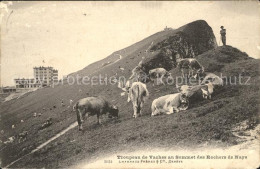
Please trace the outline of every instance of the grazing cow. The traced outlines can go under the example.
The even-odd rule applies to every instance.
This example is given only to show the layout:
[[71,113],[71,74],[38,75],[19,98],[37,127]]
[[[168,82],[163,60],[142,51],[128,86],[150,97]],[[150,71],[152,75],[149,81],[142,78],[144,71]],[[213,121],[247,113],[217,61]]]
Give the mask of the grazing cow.
[[146,85],[140,82],[134,82],[130,88],[128,94],[128,100],[126,101],[130,102],[131,101],[133,105],[134,112],[133,117],[136,118],[137,118],[138,115],[142,115],[141,109],[142,109],[145,100],[149,95],[149,93],[146,87]]
[[33,113],[33,117],[37,117],[37,113],[35,113],[37,112]]
[[213,92],[214,87],[212,83],[210,81],[209,83],[204,86],[206,87],[201,88],[203,98],[207,99],[211,99],[211,96]]
[[118,107],[113,105],[104,99],[99,97],[88,97],[86,98],[80,99],[76,104],[74,108],[76,110],[78,125],[79,127],[79,131],[83,130],[83,128],[82,124],[85,117],[88,118],[86,117],[97,115],[98,123],[99,125],[100,123],[100,119],[98,118],[104,114],[108,113],[108,117],[110,118],[114,117],[118,117],[118,111],[119,113]]
[[15,127],[15,125],[12,125],[12,129],[16,128]]
[[21,120],[21,123],[25,122],[23,121],[25,120]]
[[156,99],[152,102],[151,110],[152,110],[151,116],[153,116],[161,114],[170,114],[174,113],[175,110],[177,113],[181,110],[185,110],[188,108],[189,104],[188,98],[187,98],[185,94],[179,93],[174,93],[176,94],[171,94],[160,97]]
[[158,83],[158,80],[161,84],[162,83],[164,82],[162,81],[165,76],[166,78],[170,76],[171,76],[171,74],[163,68],[156,68],[149,71],[150,80],[151,79],[154,83],[154,81],[156,78]]
[[192,58],[184,58],[186,59],[182,59],[178,62],[178,66],[182,73],[182,74],[183,79],[186,75],[187,78],[193,77],[191,76],[194,76],[194,73],[203,72],[204,72],[204,68],[196,59]]
[[19,144],[21,141],[25,141],[27,139],[28,131],[23,131],[21,134],[20,132],[18,136],[19,138]]

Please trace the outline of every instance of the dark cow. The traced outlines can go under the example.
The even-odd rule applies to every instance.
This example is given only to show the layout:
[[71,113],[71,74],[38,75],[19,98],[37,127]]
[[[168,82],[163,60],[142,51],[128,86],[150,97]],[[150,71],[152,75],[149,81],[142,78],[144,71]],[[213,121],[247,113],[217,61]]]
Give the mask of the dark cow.
[[77,118],[79,129],[79,131],[83,130],[82,124],[84,120],[85,116],[87,119],[87,117],[97,115],[98,123],[99,125],[100,123],[100,119],[98,118],[104,114],[108,113],[108,117],[110,118],[114,117],[118,117],[118,111],[119,113],[118,107],[111,104],[109,102],[102,98],[98,97],[88,97],[79,100],[74,107],[75,111],[76,109]]
[[187,58],[180,60],[178,64],[178,66],[182,73],[182,77],[186,77],[185,76],[189,78],[194,76],[196,73],[200,72],[204,72],[204,68],[196,59],[192,58]]

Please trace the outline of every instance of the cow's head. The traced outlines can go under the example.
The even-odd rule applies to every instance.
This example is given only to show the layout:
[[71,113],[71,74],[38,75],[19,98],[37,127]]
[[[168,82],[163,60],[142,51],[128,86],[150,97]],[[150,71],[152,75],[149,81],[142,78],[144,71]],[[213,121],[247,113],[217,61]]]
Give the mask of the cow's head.
[[181,94],[180,98],[180,102],[181,104],[179,108],[181,110],[187,110],[189,105],[189,101],[187,96],[185,94]]
[[178,84],[176,84],[176,87],[177,91],[187,96],[188,97],[193,93],[191,92],[192,90],[192,86],[186,85],[178,86]]
[[119,114],[118,116],[119,112],[119,110],[117,106],[113,105],[110,107],[110,110],[108,114],[108,118],[117,117],[118,119]]

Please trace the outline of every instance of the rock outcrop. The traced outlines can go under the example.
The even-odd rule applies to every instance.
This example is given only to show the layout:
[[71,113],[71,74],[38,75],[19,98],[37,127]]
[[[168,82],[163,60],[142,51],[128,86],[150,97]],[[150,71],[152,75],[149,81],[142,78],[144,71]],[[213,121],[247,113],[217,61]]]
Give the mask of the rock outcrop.
[[148,57],[143,60],[144,71],[146,72],[154,68],[158,67],[162,67],[168,70],[172,69],[180,59],[185,58],[192,58],[209,50],[213,49],[217,47],[217,43],[211,27],[207,23],[207,22],[202,20],[198,20],[183,26],[174,31],[173,34],[162,41],[155,44],[151,47],[150,52],[155,53],[155,54]]

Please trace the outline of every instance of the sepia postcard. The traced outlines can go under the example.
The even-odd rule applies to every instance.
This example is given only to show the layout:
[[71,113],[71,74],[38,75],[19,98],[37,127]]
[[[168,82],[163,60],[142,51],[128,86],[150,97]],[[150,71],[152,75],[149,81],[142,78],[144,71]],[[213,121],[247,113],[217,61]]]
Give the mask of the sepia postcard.
[[78,168],[97,169],[101,168],[136,169],[199,169],[203,168],[216,169],[254,169],[260,167],[260,153],[259,149],[260,127],[259,122],[260,88],[260,1],[250,1],[4,1],[0,2],[1,43],[0,72],[0,168]]

